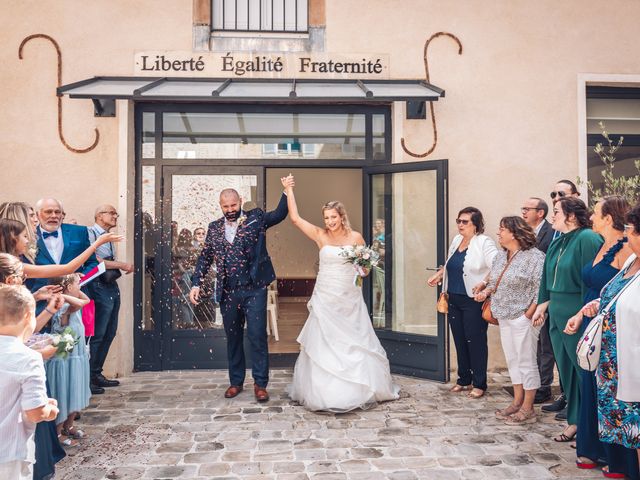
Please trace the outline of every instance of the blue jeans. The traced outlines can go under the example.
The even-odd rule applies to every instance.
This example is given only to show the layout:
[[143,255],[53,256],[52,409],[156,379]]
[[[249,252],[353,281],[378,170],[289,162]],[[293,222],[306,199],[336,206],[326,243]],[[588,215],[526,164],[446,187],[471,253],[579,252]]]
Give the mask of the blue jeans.
[[269,359],[266,326],[267,288],[240,287],[235,289],[224,292],[221,304],[221,310],[227,341],[229,377],[231,385],[242,386],[244,382],[246,370],[246,365],[243,342],[245,320],[247,327],[247,335],[251,348],[252,375],[255,383],[262,388],[267,386],[269,378]]
[[91,297],[94,301],[95,305],[95,326],[94,335],[90,341],[90,356],[91,376],[92,378],[102,373],[103,366],[110,348],[112,342],[115,337],[117,329],[120,304],[120,292],[117,283],[105,283],[98,279],[93,282],[91,290]]

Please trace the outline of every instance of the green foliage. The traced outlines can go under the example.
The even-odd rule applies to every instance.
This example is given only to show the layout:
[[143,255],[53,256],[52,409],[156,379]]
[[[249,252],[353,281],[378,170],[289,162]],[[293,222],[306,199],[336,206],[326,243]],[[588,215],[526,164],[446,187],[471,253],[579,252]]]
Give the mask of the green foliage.
[[585,182],[578,178],[578,184],[582,185],[586,184],[589,192],[590,202],[592,205],[604,197],[611,195],[620,195],[626,198],[631,205],[635,205],[640,199],[640,160],[635,160],[635,166],[638,173],[632,176],[617,176],[614,174],[615,162],[615,154],[621,147],[623,143],[624,137],[620,137],[616,144],[610,137],[603,122],[598,122],[602,131],[602,135],[606,141],[606,146],[598,142],[594,148],[594,152],[599,156],[604,165],[604,169],[601,172],[604,182],[603,188],[595,188],[590,180]]

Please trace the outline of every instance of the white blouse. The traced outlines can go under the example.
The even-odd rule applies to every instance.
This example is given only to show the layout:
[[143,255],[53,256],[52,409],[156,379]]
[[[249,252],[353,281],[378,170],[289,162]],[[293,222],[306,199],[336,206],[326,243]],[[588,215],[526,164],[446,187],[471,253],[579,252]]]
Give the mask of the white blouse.
[[[640,354],[640,279],[636,276],[631,282],[618,299],[616,305],[616,333],[618,368],[618,385],[616,399],[628,402],[640,402]],[[635,259],[637,255],[631,255],[623,268],[631,264]]]
[[[483,234],[479,234],[472,237],[468,247],[463,266],[463,280],[468,297],[473,297],[472,289],[482,281],[483,281],[490,271],[494,259],[498,252],[495,242],[489,237]],[[450,245],[447,257],[447,262],[459,247],[463,239],[462,235],[459,234],[455,236]],[[447,292],[446,262],[444,268],[443,287],[442,292]]]

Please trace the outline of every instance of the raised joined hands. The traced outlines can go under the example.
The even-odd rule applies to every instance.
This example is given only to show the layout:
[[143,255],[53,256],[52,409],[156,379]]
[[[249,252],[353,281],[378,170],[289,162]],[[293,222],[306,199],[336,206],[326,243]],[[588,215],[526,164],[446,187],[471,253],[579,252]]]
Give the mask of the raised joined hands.
[[293,175],[289,174],[289,175],[285,177],[281,177],[281,182],[285,191],[292,190],[295,185],[295,181]]

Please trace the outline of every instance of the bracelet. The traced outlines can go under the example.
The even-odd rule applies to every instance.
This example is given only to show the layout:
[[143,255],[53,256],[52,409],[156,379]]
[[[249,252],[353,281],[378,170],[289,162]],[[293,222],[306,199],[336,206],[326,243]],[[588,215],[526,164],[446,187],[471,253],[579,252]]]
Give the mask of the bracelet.
[[55,315],[55,312],[51,312],[47,307],[45,307],[45,311],[51,315],[53,315],[51,316]]

